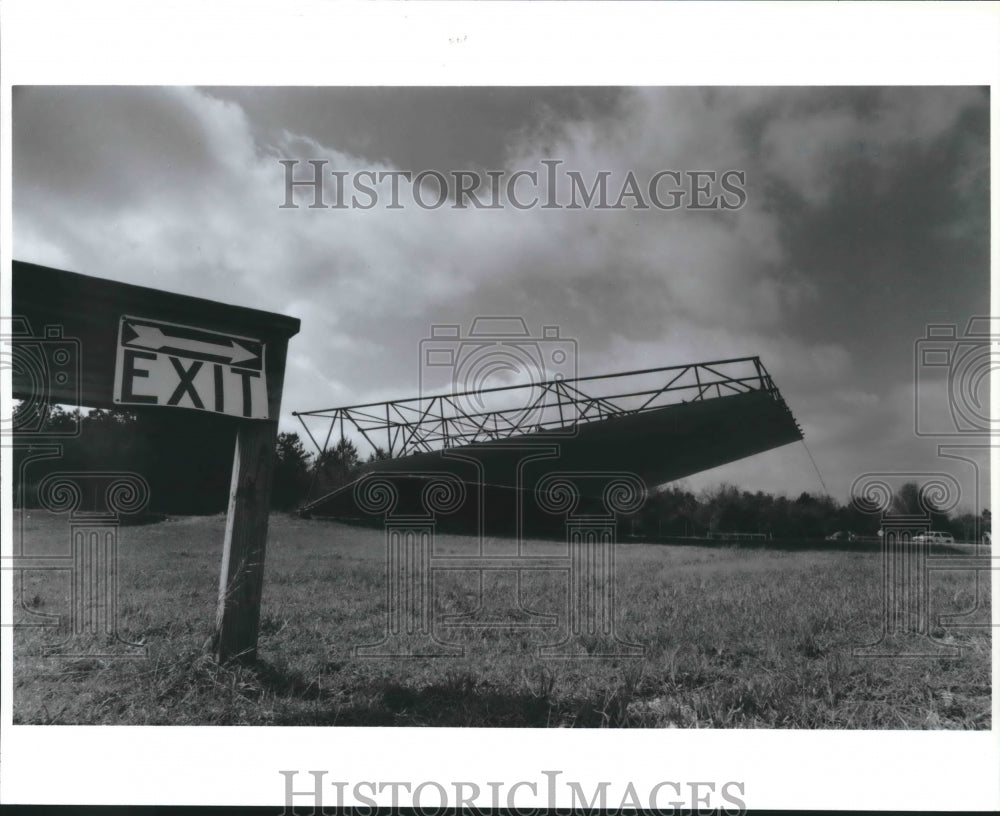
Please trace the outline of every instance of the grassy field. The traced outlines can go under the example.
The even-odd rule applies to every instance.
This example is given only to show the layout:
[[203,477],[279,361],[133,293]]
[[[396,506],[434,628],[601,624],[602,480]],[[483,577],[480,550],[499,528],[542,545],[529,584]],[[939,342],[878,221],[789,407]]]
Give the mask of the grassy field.
[[[986,729],[990,727],[990,630],[933,629],[936,637],[964,648],[961,658],[866,659],[852,656],[851,648],[876,641],[880,630],[881,556],[873,552],[624,544],[617,547],[618,635],[646,647],[642,658],[562,660],[537,657],[537,646],[558,641],[566,628],[436,628],[438,638],[464,646],[464,656],[440,658],[355,658],[353,647],[380,641],[386,626],[385,542],[382,531],[272,515],[262,612],[260,660],[254,667],[218,667],[206,653],[214,618],[224,517],[184,517],[120,530],[119,634],[148,648],[146,659],[44,657],[44,648],[67,636],[54,627],[15,629],[14,719],[17,723],[368,725],[571,727]],[[69,608],[68,572],[22,572],[24,610],[14,610],[19,621],[37,614],[65,614]],[[27,554],[68,552],[66,520],[34,512],[15,518]],[[973,572],[932,572],[932,614],[963,612],[976,606]],[[475,573],[439,573],[433,596],[436,614],[472,611],[478,599]],[[522,599],[528,609],[558,614],[567,601],[564,574],[525,573]],[[475,542],[457,536],[440,536],[442,550],[466,553]],[[537,552],[560,550],[552,542],[532,544]],[[504,585],[487,582],[487,595]]]

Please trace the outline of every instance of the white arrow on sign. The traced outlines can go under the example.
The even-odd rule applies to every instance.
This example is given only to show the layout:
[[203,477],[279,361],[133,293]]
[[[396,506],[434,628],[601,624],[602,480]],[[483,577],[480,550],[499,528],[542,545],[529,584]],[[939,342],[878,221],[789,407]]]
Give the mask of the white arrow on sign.
[[257,359],[260,355],[231,340],[225,345],[216,344],[187,338],[171,337],[166,336],[159,328],[150,326],[132,324],[131,328],[136,332],[138,336],[126,344],[130,346],[138,346],[157,351],[164,348],[170,348],[195,352],[229,359],[229,364],[234,365],[238,363]]

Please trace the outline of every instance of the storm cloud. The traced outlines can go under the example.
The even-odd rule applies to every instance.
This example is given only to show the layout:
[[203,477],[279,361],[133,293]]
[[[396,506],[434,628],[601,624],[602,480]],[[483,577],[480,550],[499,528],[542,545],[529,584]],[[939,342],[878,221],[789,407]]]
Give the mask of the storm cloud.
[[[978,88],[342,88],[19,87],[13,96],[14,258],[294,315],[303,323],[290,348],[282,428],[296,429],[289,411],[409,396],[418,390],[420,342],[437,323],[468,325],[478,315],[521,315],[533,330],[552,324],[577,341],[581,375],[759,353],[789,402],[831,493],[843,500],[854,477],[866,469],[937,469],[934,445],[913,435],[914,345],[929,323],[957,323],[989,310],[989,98]],[[323,160],[339,171],[515,172],[555,160],[585,178],[648,179],[661,170],[745,173],[746,202],[736,209],[466,208],[336,209],[285,208],[284,166],[288,160]],[[695,477],[693,486],[726,480],[754,489],[794,492],[821,489],[809,457],[800,443]]]

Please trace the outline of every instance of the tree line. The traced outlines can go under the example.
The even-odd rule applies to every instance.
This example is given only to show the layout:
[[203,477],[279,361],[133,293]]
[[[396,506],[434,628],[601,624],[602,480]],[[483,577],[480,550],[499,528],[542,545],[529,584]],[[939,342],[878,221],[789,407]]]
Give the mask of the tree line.
[[[723,484],[696,494],[680,485],[672,484],[652,493],[633,520],[633,531],[641,535],[667,537],[696,537],[731,534],[755,534],[776,538],[822,538],[837,532],[859,536],[876,536],[881,526],[881,514],[861,510],[851,501],[840,503],[828,495],[803,492],[796,498],[742,490],[732,485]],[[954,514],[934,510],[934,503],[922,494],[924,488],[916,482],[906,482],[892,496],[889,514],[924,516],[923,507],[931,507],[929,522],[931,529],[952,534],[956,540],[977,540],[990,529],[990,512],[987,508],[978,516],[970,512]]]
[[[227,508],[236,426],[233,419],[204,413],[113,410],[68,411],[59,406],[31,406],[21,402],[14,411],[14,458],[15,500],[28,507],[38,506],[35,490],[40,480],[52,472],[130,471],[142,475],[150,485],[150,512],[167,514],[206,514],[222,512]],[[745,490],[725,484],[695,493],[678,482],[651,492],[643,507],[631,518],[631,531],[639,535],[655,537],[698,537],[736,533],[765,535],[774,538],[821,538],[837,531],[863,536],[875,536],[881,523],[878,514],[864,513],[851,502],[841,503],[827,495],[804,492],[795,498]],[[295,432],[281,432],[276,439],[272,504],[275,510],[291,511],[354,480],[364,463],[388,457],[385,451],[377,450],[363,460],[352,440],[342,438],[318,456],[310,453]],[[990,511],[985,509],[982,514],[931,512],[931,528],[953,534],[957,540],[976,540],[990,528]],[[913,481],[902,486],[892,498],[892,513],[921,513],[922,487]],[[58,457],[33,459],[33,451],[57,442],[63,450]],[[36,433],[17,433],[18,426],[36,429]],[[27,411],[41,412],[39,416],[24,416]],[[45,439],[35,437],[40,428]]]
[[[24,401],[16,406],[13,419],[15,502],[26,507],[38,507],[37,486],[48,475],[56,472],[93,473],[104,471],[129,472],[140,474],[150,486],[149,512],[165,514],[214,514],[227,509],[237,424],[232,418],[207,413],[147,411],[116,409],[67,410],[61,406],[32,405]],[[296,433],[279,433],[275,450],[272,507],[279,510],[295,510],[311,495],[320,495],[352,480],[363,462],[351,440],[344,440],[319,457],[311,456]],[[56,457],[42,455],[56,444],[61,449]],[[82,510],[100,510],[94,497],[83,497],[96,505]],[[30,428],[31,432],[18,432],[18,428]]]

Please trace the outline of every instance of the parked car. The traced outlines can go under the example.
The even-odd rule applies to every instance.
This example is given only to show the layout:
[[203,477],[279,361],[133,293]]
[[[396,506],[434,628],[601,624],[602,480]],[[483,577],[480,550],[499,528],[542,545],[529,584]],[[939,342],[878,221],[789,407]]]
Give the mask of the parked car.
[[824,540],[831,541],[856,541],[857,537],[853,532],[845,531],[837,531],[826,536]]
[[950,544],[954,543],[954,538],[951,534],[937,531],[931,531],[918,534],[913,537],[913,542],[924,542],[940,544]]

